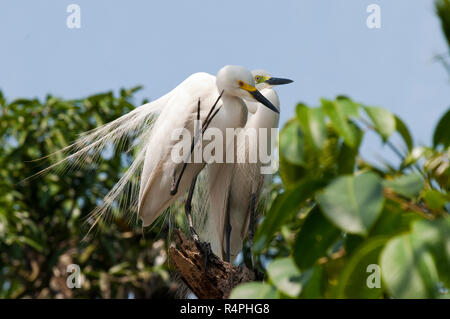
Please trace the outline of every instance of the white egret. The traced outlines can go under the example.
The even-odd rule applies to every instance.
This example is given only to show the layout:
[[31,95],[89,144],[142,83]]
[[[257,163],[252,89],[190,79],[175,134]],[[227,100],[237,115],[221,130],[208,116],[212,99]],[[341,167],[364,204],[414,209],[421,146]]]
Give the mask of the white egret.
[[[203,239],[210,243],[214,253],[229,261],[233,261],[242,249],[243,242],[249,231],[250,246],[252,246],[256,207],[261,193],[265,175],[261,173],[261,161],[258,156],[256,163],[250,163],[249,156],[250,148],[262,147],[253,143],[237,149],[236,163],[216,163],[208,165],[207,191],[209,195],[209,212],[206,218],[206,235]],[[261,141],[259,134],[268,133],[266,150],[271,151],[271,128],[278,128],[279,114],[268,110],[259,103],[255,102],[246,102],[250,113],[249,118],[241,134],[245,135],[250,130],[256,130],[256,141]],[[271,77],[267,71],[256,69],[253,73],[257,88],[279,111],[279,99],[277,93],[272,87],[276,85],[291,83],[292,80]]]
[[[203,73],[198,73],[191,76],[181,84],[173,94],[160,114],[154,125],[151,135],[145,145],[146,149],[139,194],[139,216],[142,220],[144,226],[150,225],[181,195],[186,191],[206,164],[206,158],[199,163],[177,163],[173,161],[171,152],[177,142],[172,137],[173,130],[183,128],[190,132],[192,137],[195,133],[194,122],[197,117],[204,123],[209,123],[211,127],[218,129],[225,136],[226,128],[237,128],[245,125],[247,118],[247,109],[244,100],[260,102],[272,112],[279,112],[255,87],[255,83],[252,74],[247,69],[237,66],[226,66],[219,71],[216,77]],[[211,105],[215,104],[218,100],[216,111],[211,114]],[[188,219],[192,232],[193,230],[192,220],[187,210]],[[209,143],[201,139],[200,143],[205,147]],[[225,141],[226,148],[229,141]]]
[[[61,151],[73,153],[42,171],[43,173],[61,164],[69,166],[81,164],[89,157],[95,160],[108,143],[119,143],[131,133],[137,134],[139,150],[132,164],[105,197],[102,204],[92,212],[91,228],[99,221],[115,206],[121,208],[125,206],[138,208],[138,214],[145,226],[149,225],[181,195],[185,192],[193,180],[204,166],[206,162],[185,164],[174,162],[171,158],[171,150],[177,141],[171,139],[173,130],[180,128],[187,129],[192,135],[194,131],[194,120],[197,118],[224,133],[226,128],[242,127],[247,119],[247,109],[244,101],[259,101],[274,112],[278,111],[255,87],[255,83],[251,72],[241,66],[224,66],[215,77],[206,73],[194,73],[173,90],[157,100],[142,106],[112,122],[87,133],[73,144]],[[137,180],[140,181],[139,197],[135,199]],[[216,105],[215,111],[211,112],[211,105]],[[176,175],[178,183],[174,186]],[[208,143],[202,141],[204,146]]]

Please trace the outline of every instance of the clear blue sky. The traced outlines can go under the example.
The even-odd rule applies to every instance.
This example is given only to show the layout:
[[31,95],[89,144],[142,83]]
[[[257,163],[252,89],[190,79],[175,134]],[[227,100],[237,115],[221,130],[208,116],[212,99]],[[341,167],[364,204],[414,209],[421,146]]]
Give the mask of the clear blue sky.
[[[434,55],[446,52],[446,45],[435,14],[432,0],[361,0],[221,1],[201,0],[182,1],[32,0],[0,1],[0,87],[9,99],[20,97],[43,97],[48,93],[66,98],[76,98],[103,91],[142,84],[144,88],[138,98],[155,99],[170,90],[190,74],[201,70],[215,74],[223,65],[234,64],[269,70],[273,75],[291,78],[296,82],[278,90],[282,105],[281,122],[285,121],[292,116],[297,102],[302,101],[312,106],[318,103],[320,97],[332,98],[339,94],[345,94],[365,104],[383,106],[402,117],[414,133],[417,142],[430,144],[432,129],[450,103],[449,78],[442,66],[433,60]],[[381,29],[368,29],[366,25],[366,8],[371,2],[381,6]],[[73,2],[81,6],[81,29],[66,28],[66,7]],[[364,152],[371,157],[375,153],[382,155],[383,150],[375,138],[369,138],[364,145]]]

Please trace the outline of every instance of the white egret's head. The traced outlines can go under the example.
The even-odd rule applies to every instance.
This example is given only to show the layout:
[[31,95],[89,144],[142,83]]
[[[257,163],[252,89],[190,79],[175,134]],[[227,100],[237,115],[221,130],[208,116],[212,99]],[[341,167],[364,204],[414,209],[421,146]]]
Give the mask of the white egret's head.
[[259,92],[255,87],[255,81],[251,72],[245,68],[240,66],[234,66],[228,65],[219,70],[216,77],[216,82],[218,89],[226,94],[242,98],[248,101],[258,101],[273,111],[279,113],[278,109]]
[[252,76],[253,75],[257,90],[261,90],[267,88],[271,88],[276,85],[280,85],[292,83],[294,81],[289,79],[272,77],[267,70],[258,69],[253,71],[252,72]]

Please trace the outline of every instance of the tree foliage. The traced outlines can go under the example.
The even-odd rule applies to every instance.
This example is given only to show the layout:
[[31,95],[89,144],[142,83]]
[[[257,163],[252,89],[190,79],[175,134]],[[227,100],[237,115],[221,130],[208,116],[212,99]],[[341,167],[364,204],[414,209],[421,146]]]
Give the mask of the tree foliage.
[[[386,109],[357,103],[349,98],[341,96],[333,100],[322,99],[319,106],[311,108],[303,104],[297,105],[296,116],[285,125],[280,134],[279,150],[281,186],[259,228],[256,238],[256,247],[259,253],[260,268],[266,270],[266,283],[238,286],[231,297],[248,298],[261,296],[261,291],[270,292],[269,297],[288,298],[449,298],[450,278],[450,179],[450,108],[442,117],[434,130],[432,147],[416,146],[405,123]],[[361,158],[359,148],[368,131],[374,131],[384,143],[399,156],[401,162],[398,168],[388,164],[380,169]],[[436,0],[435,5],[447,42],[450,47],[450,0]],[[402,148],[396,147],[391,139],[396,134],[403,142]],[[441,60],[448,71],[447,57],[440,56]]]
[[[280,175],[283,187],[272,203],[257,232],[256,241],[262,268],[266,270],[267,280],[259,289],[252,283],[253,289],[238,288],[232,297],[252,297],[254,291],[258,297],[260,291],[277,292],[277,296],[283,298],[375,298],[383,297],[406,298],[449,298],[450,252],[449,179],[449,146],[436,148],[410,147],[412,138],[405,125],[396,125],[401,120],[384,108],[365,106],[346,97],[339,97],[334,100],[322,99],[319,107],[311,108],[301,103],[297,107],[296,117],[287,123],[280,133]],[[402,160],[399,167],[379,168],[362,159],[359,154],[359,148],[367,131],[373,131],[387,144],[396,149]],[[379,265],[381,272],[381,283],[378,288],[366,283],[372,271],[370,265]],[[403,138],[404,154],[389,141],[396,134]],[[439,124],[434,135],[439,136],[446,127]]]
[[[87,162],[93,161],[92,165],[78,166],[63,174],[53,172],[31,179],[27,178],[61,159],[62,153],[38,161],[34,160],[56,152],[77,138],[79,134],[112,120],[134,109],[131,96],[139,87],[128,90],[121,90],[118,98],[111,92],[96,95],[80,100],[66,101],[49,95],[43,103],[36,99],[19,99],[8,103],[0,92],[0,139],[2,146],[0,150],[0,298],[31,297],[77,297],[81,298],[98,297],[155,297],[172,296],[174,291],[169,288],[171,281],[166,264],[166,241],[153,241],[157,233],[166,234],[168,229],[155,227],[145,240],[138,223],[130,223],[120,215],[83,240],[87,232],[86,217],[117,181],[132,160],[133,155],[122,151],[130,141],[126,141],[121,149],[112,147],[101,154],[101,161],[93,162],[94,158],[88,158]],[[82,286],[78,289],[69,289],[66,284],[69,264],[78,264],[81,270]]]

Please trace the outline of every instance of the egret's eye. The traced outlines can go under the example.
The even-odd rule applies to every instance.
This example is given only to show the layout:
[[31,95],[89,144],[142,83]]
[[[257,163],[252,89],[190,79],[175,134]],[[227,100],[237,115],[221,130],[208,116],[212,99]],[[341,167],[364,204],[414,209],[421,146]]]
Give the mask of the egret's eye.
[[260,78],[260,76],[255,76],[255,81],[258,82],[259,82]]
[[240,87],[241,85],[241,88],[244,84],[244,82],[243,81],[239,81],[238,83]]

